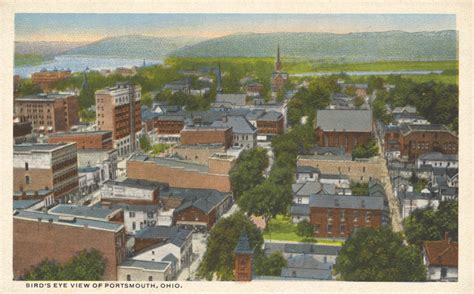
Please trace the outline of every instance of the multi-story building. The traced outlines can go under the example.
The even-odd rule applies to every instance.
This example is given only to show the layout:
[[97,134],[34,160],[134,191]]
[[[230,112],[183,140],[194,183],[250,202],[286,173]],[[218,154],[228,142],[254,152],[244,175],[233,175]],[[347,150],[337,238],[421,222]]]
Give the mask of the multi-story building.
[[191,127],[187,126],[181,131],[180,136],[180,140],[181,144],[187,145],[202,144],[221,144],[228,148],[232,146],[233,138],[233,134],[232,127],[224,126],[218,127]]
[[180,133],[184,126],[184,116],[174,115],[162,115],[157,118],[156,125],[157,136],[160,143],[178,143],[180,138]]
[[248,148],[253,148],[257,146],[257,129],[243,116],[230,116],[224,115],[219,121],[215,121],[211,126],[212,127],[224,128],[225,127],[231,127],[233,135],[233,146],[247,149]]
[[357,145],[362,145],[367,144],[372,137],[373,129],[372,110],[318,110],[317,113],[315,136],[316,134],[316,142],[319,146],[326,147],[336,147],[343,146],[347,154],[351,152]]
[[53,94],[39,94],[15,98],[14,110],[16,117],[18,117],[20,121],[31,121],[34,132],[49,133],[63,131],[68,131],[71,127],[79,122],[79,117],[78,113],[79,109],[78,98],[74,93],[57,93]]
[[75,142],[68,144],[28,144],[14,145],[13,165],[14,185],[14,192],[38,192],[51,191],[55,199],[61,202],[77,201],[78,187],[77,151]]
[[434,151],[446,154],[458,154],[458,137],[445,126],[432,124],[433,125],[402,125],[400,132],[400,156],[409,160],[413,160],[425,153]]
[[141,92],[141,87],[126,83],[117,83],[116,86],[99,90],[95,92],[96,106],[96,119],[97,129],[102,131],[105,130],[112,131],[113,143],[113,147],[117,149],[120,156],[125,156],[136,149],[139,143],[139,139],[141,132],[141,108],[140,104]]
[[208,160],[208,165],[192,163],[188,161],[169,158],[157,157],[152,157],[145,155],[133,155],[127,162],[127,174],[130,179],[139,179],[164,183],[168,183],[170,187],[204,189],[213,189],[222,192],[230,192],[230,187],[229,172],[235,162],[235,157],[224,154],[217,153],[212,155]]
[[277,55],[275,65],[275,70],[272,74],[271,83],[272,93],[276,93],[282,90],[284,86],[288,83],[288,79],[289,75],[285,72],[282,71],[282,67],[280,57],[280,49],[278,45],[277,51]]
[[423,256],[424,264],[427,268],[427,281],[449,281],[456,282],[458,279],[458,243],[451,240],[446,234],[444,240],[434,241],[425,241],[423,245]]
[[71,71],[69,70],[53,70],[49,71],[45,69],[44,69],[39,72],[36,72],[32,74],[32,83],[38,85],[43,91],[48,92],[55,82],[66,79],[70,77],[71,77]]
[[123,225],[115,222],[78,217],[52,214],[33,211],[20,210],[14,212],[13,221],[13,267],[14,279],[22,279],[32,268],[40,263],[45,259],[54,260],[61,264],[65,263],[82,250],[95,249],[102,253],[106,261],[104,280],[117,280],[117,267],[125,257],[125,231]]
[[61,132],[52,134],[48,136],[48,143],[63,143],[76,142],[77,146],[77,149],[85,149],[108,150],[113,149],[112,136],[112,131],[87,131],[85,132]]
[[271,110],[266,112],[256,120],[257,127],[257,131],[258,135],[262,136],[271,137],[280,134],[284,133],[285,127],[285,121],[284,117],[282,113]]
[[19,144],[28,141],[28,137],[31,137],[32,129],[32,125],[31,121],[26,121],[22,122],[14,122],[13,127],[13,133],[15,144]]

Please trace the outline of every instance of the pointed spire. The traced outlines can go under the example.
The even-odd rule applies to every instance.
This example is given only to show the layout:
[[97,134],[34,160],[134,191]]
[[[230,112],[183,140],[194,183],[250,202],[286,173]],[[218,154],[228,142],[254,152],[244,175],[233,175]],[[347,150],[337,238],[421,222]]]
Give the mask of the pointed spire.
[[281,67],[280,52],[280,48],[278,43],[277,50],[277,56],[275,64],[275,70],[276,72],[280,72],[281,71]]
[[236,247],[234,251],[239,254],[253,254],[253,250],[250,248],[250,244],[249,241],[245,227],[244,228],[242,231]]
[[216,88],[216,92],[218,93],[222,93],[222,81],[221,70],[220,61],[218,64],[218,68],[216,76],[216,84],[217,82]]
[[277,48],[277,62],[280,63],[280,48],[278,43]]

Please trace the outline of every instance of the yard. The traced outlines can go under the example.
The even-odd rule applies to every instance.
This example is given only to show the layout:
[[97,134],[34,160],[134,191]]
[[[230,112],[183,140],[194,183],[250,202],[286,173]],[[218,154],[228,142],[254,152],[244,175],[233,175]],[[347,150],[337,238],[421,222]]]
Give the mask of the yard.
[[316,243],[324,245],[342,246],[343,241],[323,239],[307,238],[296,235],[296,225],[292,223],[290,217],[281,215],[279,215],[274,219],[269,222],[268,229],[264,231],[263,236],[265,240],[291,241],[292,242],[309,242]]

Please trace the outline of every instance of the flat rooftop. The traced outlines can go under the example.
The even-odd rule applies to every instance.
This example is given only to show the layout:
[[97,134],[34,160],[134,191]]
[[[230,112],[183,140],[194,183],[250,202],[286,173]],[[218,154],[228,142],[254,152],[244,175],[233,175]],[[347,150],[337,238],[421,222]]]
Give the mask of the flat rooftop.
[[141,161],[145,162],[156,163],[156,164],[173,168],[182,168],[186,170],[202,172],[206,172],[207,173],[209,169],[208,166],[194,163],[182,160],[176,159],[167,158],[159,157],[152,157],[145,155],[134,155],[128,160],[133,161]]
[[143,180],[126,178],[127,179],[119,180],[109,180],[105,182],[105,184],[109,184],[111,185],[124,187],[139,188],[145,190],[155,190],[161,188],[167,187],[169,185],[168,184],[152,181]]
[[56,137],[75,136],[82,136],[97,135],[101,135],[112,134],[112,131],[69,131],[67,132],[59,132],[48,135],[50,137]]
[[51,152],[55,150],[60,149],[68,145],[76,144],[74,143],[66,143],[50,144],[46,144],[36,143],[34,144],[22,144],[14,145],[14,153],[19,153],[26,152],[24,153],[31,152]]
[[59,204],[48,211],[49,214],[60,215],[67,215],[79,217],[89,219],[103,220],[107,221],[111,217],[112,217],[120,211],[120,209],[113,209],[94,207],[71,205]]
[[146,270],[159,271],[163,271],[168,267],[169,267],[171,263],[169,262],[165,262],[147,261],[131,259],[126,259],[122,261],[122,263],[118,266],[121,267],[125,267],[142,269]]
[[13,215],[14,219],[20,219],[35,222],[43,222],[47,223],[49,222],[58,225],[63,225],[77,227],[92,229],[101,230],[106,231],[117,232],[123,228],[124,226],[120,224],[104,221],[100,221],[81,218],[76,218],[72,221],[68,221],[64,220],[61,216],[47,213],[32,211],[18,211]]
[[39,94],[23,96],[21,97],[15,98],[15,101],[54,101],[55,99],[66,98],[72,96],[77,96],[73,93],[51,93],[47,94],[43,93],[39,93]]

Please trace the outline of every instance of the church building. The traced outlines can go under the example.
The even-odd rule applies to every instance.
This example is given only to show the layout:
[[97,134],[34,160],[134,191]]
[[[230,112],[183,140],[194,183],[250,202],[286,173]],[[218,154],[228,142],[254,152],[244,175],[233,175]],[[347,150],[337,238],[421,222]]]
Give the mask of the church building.
[[280,48],[278,44],[277,51],[277,56],[275,64],[275,70],[272,74],[271,84],[272,92],[272,96],[277,94],[278,92],[282,90],[285,85],[288,81],[288,73],[284,72],[281,70],[282,66],[280,58]]

